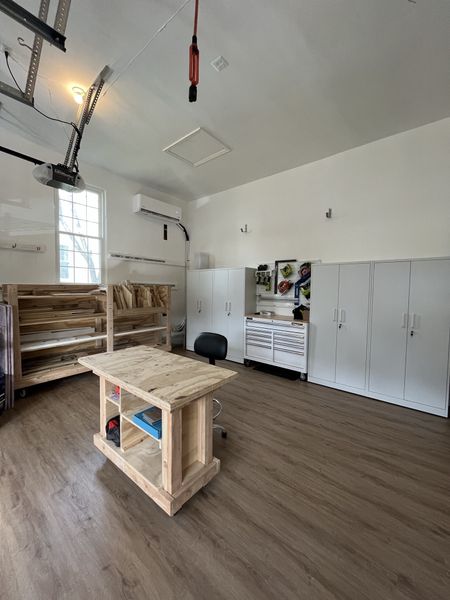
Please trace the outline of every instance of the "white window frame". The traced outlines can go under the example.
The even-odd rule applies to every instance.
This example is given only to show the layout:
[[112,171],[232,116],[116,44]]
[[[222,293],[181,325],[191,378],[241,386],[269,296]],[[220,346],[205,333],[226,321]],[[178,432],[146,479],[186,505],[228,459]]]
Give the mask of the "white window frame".
[[[86,185],[86,191],[90,191],[96,193],[99,198],[99,237],[89,236],[81,236],[87,238],[98,239],[100,243],[100,267],[101,275],[99,285],[105,284],[106,278],[106,261],[105,257],[106,241],[106,233],[105,192],[103,189],[88,185]],[[64,285],[82,285],[82,283],[72,282],[61,282],[60,275],[60,243],[59,239],[60,233],[65,233],[71,235],[70,232],[63,231],[59,229],[59,190],[55,189],[54,197],[55,215],[55,237],[56,259],[56,279],[59,284]]]

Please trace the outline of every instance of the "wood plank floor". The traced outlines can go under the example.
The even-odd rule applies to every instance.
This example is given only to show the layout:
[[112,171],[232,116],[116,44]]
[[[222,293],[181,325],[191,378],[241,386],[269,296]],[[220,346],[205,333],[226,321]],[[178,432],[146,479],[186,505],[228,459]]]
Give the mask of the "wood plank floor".
[[205,600],[221,599],[380,600],[448,600],[450,596],[450,423],[446,420],[299,381],[291,381],[225,362],[241,375],[217,394],[225,406],[220,420],[229,430],[228,440],[215,437],[215,454],[222,460],[222,472],[171,520],[93,447],[92,434],[98,430],[98,379],[89,373],[38,387],[0,420],[0,599],[4,600],[118,599]]

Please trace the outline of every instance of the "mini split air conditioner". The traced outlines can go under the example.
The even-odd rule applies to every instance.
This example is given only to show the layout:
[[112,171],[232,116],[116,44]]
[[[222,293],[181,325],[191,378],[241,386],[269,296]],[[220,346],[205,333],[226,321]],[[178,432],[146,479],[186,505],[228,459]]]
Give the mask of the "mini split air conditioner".
[[135,213],[142,214],[161,219],[177,222],[181,221],[182,213],[181,208],[175,206],[152,198],[141,194],[136,194],[133,198],[133,212]]

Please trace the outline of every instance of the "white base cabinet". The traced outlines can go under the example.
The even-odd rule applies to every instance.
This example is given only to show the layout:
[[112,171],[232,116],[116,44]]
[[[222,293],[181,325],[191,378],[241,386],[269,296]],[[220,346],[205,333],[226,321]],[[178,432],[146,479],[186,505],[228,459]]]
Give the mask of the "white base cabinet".
[[225,336],[228,341],[228,349],[227,360],[243,363],[244,359],[244,315],[256,311],[256,289],[255,270],[248,268],[225,269],[216,269],[188,270],[187,275],[187,317],[186,348],[194,351],[194,342],[198,335],[203,332],[217,333]]
[[432,259],[385,261],[364,264],[360,263],[340,265],[313,265],[312,276],[309,372],[310,381],[441,416],[447,417],[449,404],[450,308],[450,259]]

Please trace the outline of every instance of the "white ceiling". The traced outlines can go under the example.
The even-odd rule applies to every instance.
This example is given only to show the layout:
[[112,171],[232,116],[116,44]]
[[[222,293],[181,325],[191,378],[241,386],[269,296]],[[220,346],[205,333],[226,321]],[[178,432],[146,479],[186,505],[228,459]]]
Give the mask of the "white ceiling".
[[[188,47],[192,33],[193,3],[188,4],[102,99],[84,136],[80,158],[183,199],[197,198],[346,150],[450,115],[450,0],[280,0],[226,0],[210,2],[200,0],[199,44],[201,55],[201,77],[198,103],[188,104]],[[67,33],[67,54],[45,44],[36,94],[36,106],[62,118],[74,119],[74,104],[68,91],[75,84],[87,86],[106,63],[118,73],[170,15],[182,4],[183,0],[72,0]],[[161,150],[201,125],[225,143],[233,151],[195,169]],[[4,97],[0,99],[8,111],[0,111],[0,130],[18,117],[22,133],[60,150],[63,159],[68,138],[64,128],[41,117],[31,109]],[[19,34],[31,44],[32,34],[0,15],[0,42],[7,42],[19,63],[26,64],[29,56],[15,41]],[[219,74],[208,63],[221,54],[231,65]],[[38,0],[20,1],[23,5],[37,13]],[[25,70],[13,61],[13,67],[23,83]],[[0,56],[1,79],[8,82],[4,61]]]

